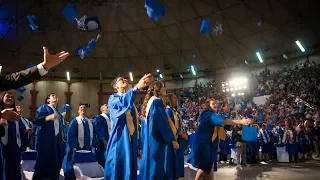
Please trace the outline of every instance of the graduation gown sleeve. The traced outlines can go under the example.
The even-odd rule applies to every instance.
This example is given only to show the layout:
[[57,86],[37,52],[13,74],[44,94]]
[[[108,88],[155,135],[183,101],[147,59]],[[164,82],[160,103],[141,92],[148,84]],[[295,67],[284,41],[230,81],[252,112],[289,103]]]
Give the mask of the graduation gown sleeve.
[[159,131],[163,138],[166,142],[171,142],[175,140],[175,136],[172,131],[168,122],[168,118],[164,108],[163,105],[162,101],[159,99],[155,99],[153,103],[154,103],[154,107],[153,109],[156,117],[157,115],[158,117],[156,121],[155,120],[156,127]]
[[35,66],[22,71],[13,73],[5,76],[4,75],[0,75],[0,91],[4,91],[12,89],[16,89],[20,87],[28,84],[34,81],[38,80],[47,73],[42,64],[37,65],[39,66]]
[[116,94],[112,95],[116,98],[109,98],[109,103],[107,103],[113,107],[111,108],[109,108],[110,115],[115,118],[118,118],[131,108],[133,107],[134,103],[134,99],[139,91],[138,89],[131,89],[129,90],[121,96],[120,96]]
[[73,168],[74,162],[73,156],[75,151],[77,150],[78,142],[77,136],[78,137],[77,133],[78,127],[77,120],[75,119],[73,119],[69,125],[67,132],[67,138],[66,155],[63,162],[63,166],[64,174],[66,179],[74,179],[75,177]]
[[98,143],[103,143],[104,141],[108,141],[109,137],[108,127],[105,119],[100,115],[96,117],[95,118],[93,122],[95,132],[97,139],[100,142]]

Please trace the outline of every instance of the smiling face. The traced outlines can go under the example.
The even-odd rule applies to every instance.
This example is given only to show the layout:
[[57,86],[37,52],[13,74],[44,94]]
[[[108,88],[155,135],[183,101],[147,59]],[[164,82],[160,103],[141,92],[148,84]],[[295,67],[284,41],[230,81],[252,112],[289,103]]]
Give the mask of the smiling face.
[[15,103],[14,97],[12,93],[6,93],[3,97],[3,103],[6,108],[7,108],[14,104],[14,101]]
[[79,116],[86,116],[86,106],[84,105],[80,105],[78,111]]

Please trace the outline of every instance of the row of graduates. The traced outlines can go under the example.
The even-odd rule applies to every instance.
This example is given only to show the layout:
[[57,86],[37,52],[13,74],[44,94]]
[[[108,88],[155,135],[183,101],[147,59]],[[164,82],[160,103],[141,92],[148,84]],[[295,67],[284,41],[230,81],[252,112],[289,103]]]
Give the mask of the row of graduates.
[[[167,109],[169,116],[167,115],[163,100],[166,93],[166,89],[162,82],[158,81],[152,82],[152,76],[150,74],[143,76],[134,89],[127,90],[128,84],[127,80],[121,77],[117,77],[112,83],[113,88],[117,91],[110,96],[108,104],[112,126],[111,132],[104,133],[103,148],[107,147],[104,154],[105,162],[104,175],[105,179],[137,179],[137,169],[138,164],[137,159],[141,155],[140,166],[140,172],[139,179],[176,179],[184,174],[175,170],[178,166],[182,169],[184,161],[178,158],[183,156],[183,150],[180,155],[177,152],[179,148],[179,142],[186,138],[177,118]],[[83,117],[85,109],[84,105],[79,107],[80,116],[73,120],[67,129],[66,134],[63,117],[57,109],[58,97],[54,94],[49,94],[45,100],[46,104],[42,105],[37,111],[37,117],[33,122],[36,127],[36,139],[35,148],[37,152],[36,163],[34,169],[33,179],[58,179],[61,167],[65,170],[65,179],[75,179],[73,171],[73,152],[81,150],[95,151],[94,134],[91,121],[87,121]],[[216,109],[215,101],[212,99],[207,100],[207,110],[201,114],[199,119],[200,124],[195,134],[196,139],[188,160],[194,167],[199,168],[196,179],[200,179],[202,174],[206,173],[210,174],[215,159],[211,152],[216,152],[219,131],[215,126],[242,124],[246,124],[250,123],[250,119],[236,120],[227,120],[223,117],[214,113]],[[20,167],[21,139],[21,132],[15,121],[15,125],[8,126],[8,142],[4,148],[4,164],[5,175],[4,179],[21,179]],[[138,112],[134,105],[134,100],[139,91],[148,86],[149,86],[142,108],[142,119],[141,123]],[[14,99],[12,94],[7,98],[2,98],[5,108],[14,107]],[[108,131],[108,125],[107,129],[97,130],[96,134],[103,134],[102,131]],[[141,136],[139,130],[139,124],[141,125]],[[3,140],[3,144],[7,143]],[[141,143],[139,147],[139,140]]]

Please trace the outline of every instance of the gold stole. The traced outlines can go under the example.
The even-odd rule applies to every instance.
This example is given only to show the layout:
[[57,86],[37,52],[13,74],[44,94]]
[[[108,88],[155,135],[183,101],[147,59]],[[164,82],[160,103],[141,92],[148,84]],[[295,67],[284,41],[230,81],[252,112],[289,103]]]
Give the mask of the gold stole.
[[174,124],[169,116],[167,114],[168,120],[168,122],[172,132],[176,138],[177,132],[177,130]]
[[179,129],[179,120],[174,110],[172,109],[171,109],[173,113],[174,120],[176,129]]
[[131,109],[128,110],[128,112],[127,110],[125,114],[127,122],[127,125],[129,133],[130,143],[132,139],[131,139],[133,134],[135,130],[136,129],[137,129],[137,136],[139,139],[138,125],[139,127],[139,115],[137,110],[135,106],[133,105],[134,108],[136,113],[136,121],[137,127],[135,128],[133,121],[133,118],[131,114]]
[[282,141],[284,143],[286,143],[287,139],[287,134],[289,131],[289,139],[290,137],[289,142],[291,144],[293,144],[293,132],[291,130],[287,130],[284,135]]

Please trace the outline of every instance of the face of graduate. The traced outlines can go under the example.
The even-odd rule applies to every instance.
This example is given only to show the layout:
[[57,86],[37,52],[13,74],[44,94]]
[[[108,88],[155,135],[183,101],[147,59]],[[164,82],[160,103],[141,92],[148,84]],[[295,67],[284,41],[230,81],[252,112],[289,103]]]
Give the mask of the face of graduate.
[[163,96],[167,95],[166,94],[166,91],[167,89],[163,84],[162,87],[160,90],[160,94]]
[[58,102],[58,98],[55,94],[51,94],[49,97],[48,101],[50,105],[51,105],[55,107],[57,106]]
[[173,99],[172,105],[173,107],[177,107],[178,101],[178,100],[177,96],[173,96],[173,97],[172,101]]
[[101,113],[108,113],[108,108],[107,104],[104,104],[101,108]]
[[216,112],[217,110],[217,106],[215,102],[216,101],[211,100],[213,101],[210,101],[210,108],[214,111]]
[[5,107],[10,107],[14,102],[15,101],[14,98],[13,94],[9,93],[6,93],[3,98],[3,102]]
[[128,82],[127,79],[125,79],[121,77],[119,77],[113,87],[118,91],[116,92],[119,92],[124,93],[128,86]]
[[22,106],[17,105],[16,108],[17,112],[21,115],[23,111],[24,110],[20,107]]
[[85,105],[81,105],[80,107],[79,105],[78,114],[81,116],[85,116],[86,114],[86,106]]

